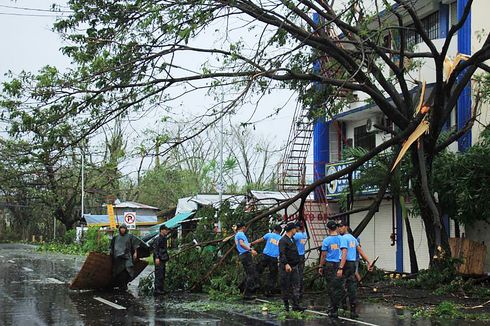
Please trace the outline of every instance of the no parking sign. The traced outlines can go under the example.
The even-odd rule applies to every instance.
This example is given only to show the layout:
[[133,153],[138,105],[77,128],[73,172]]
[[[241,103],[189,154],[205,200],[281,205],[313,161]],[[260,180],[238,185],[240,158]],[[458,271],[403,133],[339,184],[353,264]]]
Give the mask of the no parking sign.
[[127,225],[128,229],[136,229],[136,212],[124,212],[124,223]]

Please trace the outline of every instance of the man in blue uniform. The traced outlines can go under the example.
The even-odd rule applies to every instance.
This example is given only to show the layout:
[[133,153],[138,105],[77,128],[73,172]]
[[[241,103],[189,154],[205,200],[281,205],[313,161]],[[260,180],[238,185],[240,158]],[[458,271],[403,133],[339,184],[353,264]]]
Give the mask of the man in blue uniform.
[[272,292],[276,287],[278,271],[279,243],[281,238],[282,226],[276,225],[273,229],[273,231],[266,234],[262,237],[252,242],[251,245],[254,246],[254,245],[264,241],[266,242],[262,255],[261,260],[258,266],[258,272],[261,276],[267,267],[269,275],[265,285],[265,294],[268,296],[272,294]]
[[304,226],[301,222],[297,222],[297,226],[299,230],[294,236],[293,238],[295,242],[298,249],[298,253],[300,257],[300,264],[298,265],[300,284],[300,300],[302,300],[304,292],[304,279],[305,257],[305,246],[308,240],[307,232],[306,234]]
[[253,300],[254,298],[253,294],[256,288],[256,272],[254,263],[252,257],[253,256],[257,255],[257,251],[253,250],[245,233],[247,229],[244,223],[237,223],[237,232],[235,236],[235,242],[236,248],[239,254],[239,258],[243,266],[245,273],[246,280],[245,283],[245,288],[243,294],[245,300]]
[[295,223],[288,223],[285,229],[286,233],[281,239],[279,243],[279,248],[280,254],[279,259],[280,263],[279,270],[282,296],[284,303],[285,310],[289,312],[289,301],[291,298],[292,304],[292,309],[295,311],[303,311],[306,309],[299,305],[299,274],[298,267],[300,260],[297,248],[293,238],[297,231],[297,227]]
[[[343,297],[342,282],[341,278],[337,277],[337,272],[341,258],[341,241],[341,237],[337,232],[337,223],[331,219],[327,224],[328,231],[328,235],[322,242],[320,263],[319,274],[322,275],[326,278],[328,294],[330,299],[330,304],[329,315],[334,318],[338,317],[339,304]],[[342,249],[344,252],[347,249]]]
[[365,260],[368,265],[368,270],[371,271],[372,267],[371,263],[359,244],[358,240],[348,232],[348,224],[345,222],[340,222],[338,230],[341,235],[341,242],[340,247],[347,250],[342,252],[341,260],[338,269],[337,276],[342,277],[343,282],[347,291],[347,295],[349,299],[351,317],[354,318],[359,317],[356,311],[357,301],[357,281],[355,277],[357,253]]

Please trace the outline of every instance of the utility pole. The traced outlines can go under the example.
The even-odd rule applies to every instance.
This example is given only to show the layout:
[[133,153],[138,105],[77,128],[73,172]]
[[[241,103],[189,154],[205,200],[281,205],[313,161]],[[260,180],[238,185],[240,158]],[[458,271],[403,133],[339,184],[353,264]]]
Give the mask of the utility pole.
[[[224,115],[223,114],[222,116],[220,120],[220,153],[219,176],[219,209],[218,214],[222,213],[221,212],[221,209],[223,201],[223,191],[224,185],[223,178],[224,148],[223,150],[224,144],[224,139],[223,135],[224,131]],[[222,115],[223,113],[224,109],[224,92],[222,89],[221,101],[222,99]],[[221,220],[218,215],[218,232],[221,232]]]
[[84,216],[84,185],[85,181],[84,172],[84,152],[82,148],[81,153],[81,218],[85,217]]

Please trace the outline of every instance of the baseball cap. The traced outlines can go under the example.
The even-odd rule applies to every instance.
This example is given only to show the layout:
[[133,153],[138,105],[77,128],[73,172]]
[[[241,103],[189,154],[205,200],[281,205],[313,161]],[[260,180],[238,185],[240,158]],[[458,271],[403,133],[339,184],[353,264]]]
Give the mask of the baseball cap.
[[330,220],[326,223],[328,224],[326,225],[328,229],[333,230],[335,230],[337,227],[338,226],[336,222],[332,220]]
[[348,225],[350,224],[345,221],[339,221],[338,224],[339,227],[344,226],[350,226]]
[[238,229],[244,227],[245,225],[246,224],[242,222],[238,222],[236,225],[236,226]]

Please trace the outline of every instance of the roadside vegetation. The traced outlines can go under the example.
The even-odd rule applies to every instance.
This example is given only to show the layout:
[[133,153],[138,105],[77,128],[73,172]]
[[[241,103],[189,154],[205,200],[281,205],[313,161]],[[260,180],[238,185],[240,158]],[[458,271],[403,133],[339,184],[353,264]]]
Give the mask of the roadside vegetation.
[[45,252],[55,252],[64,254],[79,255],[84,255],[93,252],[108,253],[110,241],[109,237],[105,233],[101,232],[95,227],[90,227],[78,244],[76,241],[76,230],[68,230],[63,237],[58,240],[43,243],[38,247],[38,251]]

